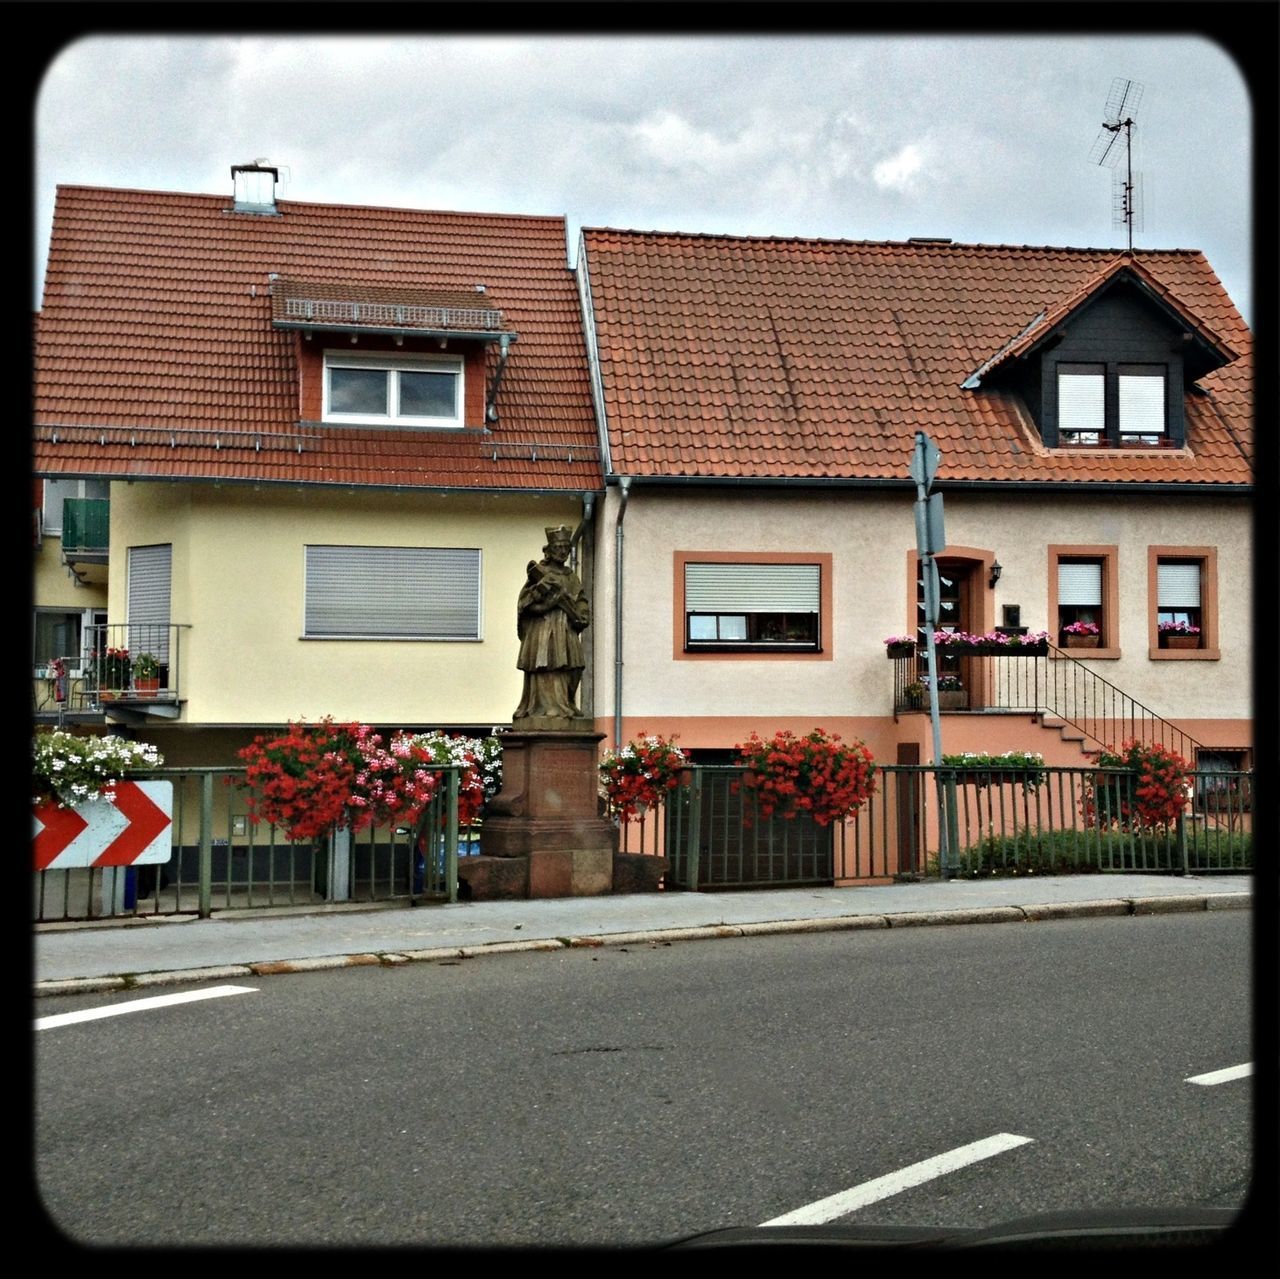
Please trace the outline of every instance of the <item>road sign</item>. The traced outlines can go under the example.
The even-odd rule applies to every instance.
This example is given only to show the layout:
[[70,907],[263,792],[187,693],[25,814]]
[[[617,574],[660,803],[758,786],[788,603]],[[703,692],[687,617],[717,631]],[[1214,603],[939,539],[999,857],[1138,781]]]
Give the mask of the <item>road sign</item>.
[[96,802],[65,809],[54,804],[33,805],[33,850],[36,870],[166,863],[172,854],[172,781],[129,782],[116,783],[111,794]]
[[909,469],[910,476],[918,485],[922,485],[928,491],[936,475],[941,459],[941,451],[924,432],[916,432],[915,447]]
[[923,500],[918,500],[915,504],[915,517],[917,533],[917,551],[922,556],[938,554],[945,549],[946,543],[944,524],[943,494],[936,493]]

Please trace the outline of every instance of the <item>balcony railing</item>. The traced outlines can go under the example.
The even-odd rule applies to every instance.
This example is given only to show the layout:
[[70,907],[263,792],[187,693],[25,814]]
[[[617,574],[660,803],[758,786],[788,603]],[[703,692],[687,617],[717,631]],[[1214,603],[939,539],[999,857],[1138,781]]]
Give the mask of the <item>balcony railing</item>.
[[[165,623],[100,624],[85,630],[82,652],[61,657],[63,673],[60,677],[52,665],[36,669],[33,684],[33,709],[40,719],[68,716],[92,716],[116,711],[169,718],[176,717],[182,697],[182,632],[188,629],[185,625]],[[147,676],[140,659],[145,653],[155,660],[155,675]]]
[[63,501],[61,542],[63,558],[69,562],[107,562],[109,544],[110,499],[68,498]]
[[[1086,737],[1089,750],[1134,739],[1151,744],[1161,744],[1192,762],[1201,743],[1062,650],[1050,644],[1047,654],[1019,653],[1015,650],[998,654],[948,653],[938,648],[940,681],[949,679],[960,685],[954,692],[939,682],[939,710],[1013,711],[1055,718]],[[930,710],[924,649],[914,655],[892,658],[894,714]]]

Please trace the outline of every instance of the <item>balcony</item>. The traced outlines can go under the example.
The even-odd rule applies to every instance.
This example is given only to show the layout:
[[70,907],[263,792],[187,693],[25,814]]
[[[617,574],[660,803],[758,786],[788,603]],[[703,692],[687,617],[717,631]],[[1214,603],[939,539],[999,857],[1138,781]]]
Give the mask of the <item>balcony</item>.
[[[37,723],[102,723],[107,721],[136,724],[158,719],[175,719],[180,715],[182,699],[181,675],[182,633],[189,627],[179,624],[131,623],[102,625],[89,628],[84,637],[84,652],[61,658],[63,673],[60,677],[53,666],[35,669],[33,683],[33,710]],[[143,654],[154,659],[155,673],[147,677]]]
[[80,581],[105,582],[109,555],[110,500],[101,498],[66,498],[63,503],[61,543],[62,561]]

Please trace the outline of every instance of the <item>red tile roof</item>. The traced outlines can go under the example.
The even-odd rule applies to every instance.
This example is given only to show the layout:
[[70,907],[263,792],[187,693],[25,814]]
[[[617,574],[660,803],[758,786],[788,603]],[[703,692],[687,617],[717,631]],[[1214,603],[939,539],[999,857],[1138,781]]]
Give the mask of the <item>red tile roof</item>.
[[905,479],[916,430],[925,430],[943,450],[939,480],[980,481],[1250,484],[1252,445],[1250,332],[1200,252],[1137,250],[1139,278],[1234,361],[1198,383],[1205,393],[1186,396],[1187,449],[1046,450],[1016,395],[996,388],[961,389],[967,379],[996,356],[1032,345],[1044,333],[1037,317],[1073,310],[1086,287],[1109,278],[1121,256],[1114,250],[723,237],[586,228],[584,238],[613,473],[641,477]]
[[[279,201],[280,216],[232,213],[232,197],[78,187],[59,187],[37,338],[34,463],[38,473],[407,486],[571,490],[599,488],[601,474],[576,285],[566,260],[563,218],[422,211]],[[323,428],[299,421],[295,334],[272,324],[272,275],[291,281],[342,282],[352,298],[465,301],[501,314],[502,329],[517,333],[498,393],[499,420],[489,431],[458,433]],[[489,347],[489,383],[499,356]]]

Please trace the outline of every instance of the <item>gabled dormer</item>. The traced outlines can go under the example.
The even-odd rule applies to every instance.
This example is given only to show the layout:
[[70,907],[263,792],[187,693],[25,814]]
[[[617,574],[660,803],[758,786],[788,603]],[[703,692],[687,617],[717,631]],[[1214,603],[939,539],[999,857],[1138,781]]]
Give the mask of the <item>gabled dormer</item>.
[[[296,332],[299,381],[299,420],[332,426],[377,427],[398,430],[481,430],[498,418],[497,395],[511,346],[519,336],[504,325],[503,314],[480,284],[470,291],[378,287],[277,277],[271,280],[272,322],[276,329]],[[490,348],[497,348],[496,360],[489,362]]]
[[1237,353],[1181,303],[1139,263],[1126,257],[1118,259],[1072,294],[1040,312],[964,383],[965,389],[998,388],[1014,391],[1023,400],[1044,444],[1050,448],[1181,448],[1186,445],[1185,398],[1205,375],[1237,358]]

